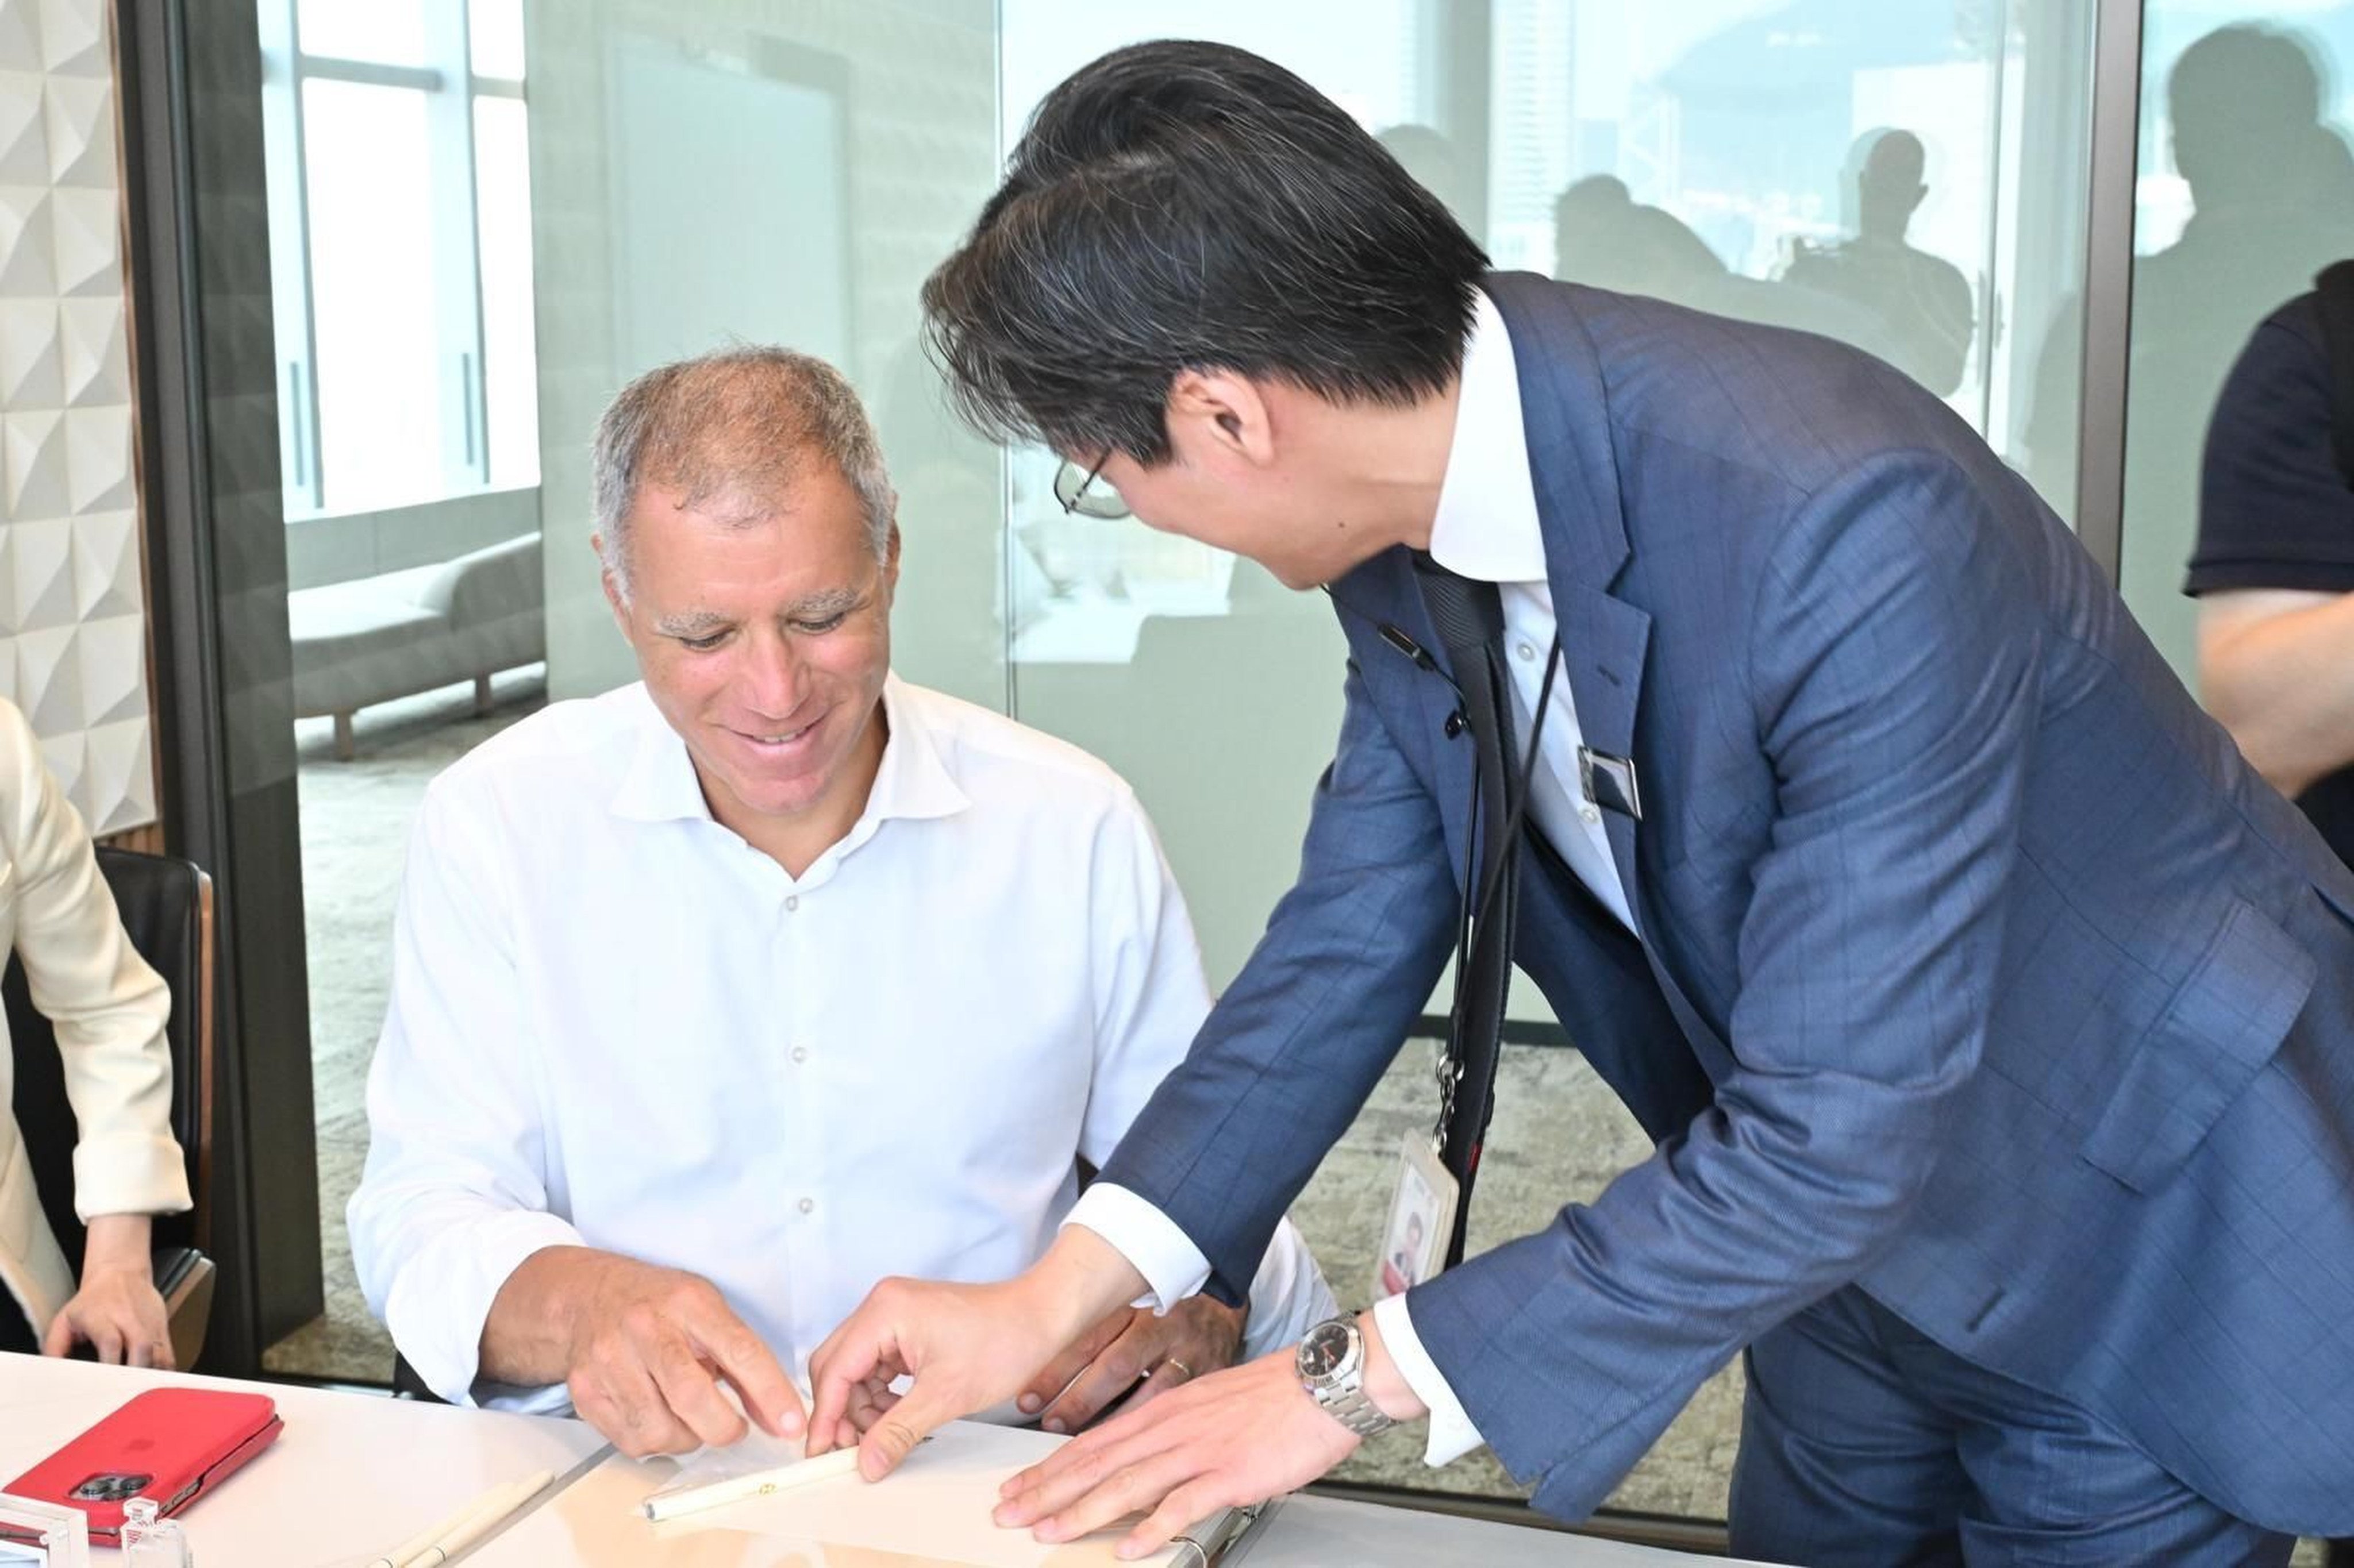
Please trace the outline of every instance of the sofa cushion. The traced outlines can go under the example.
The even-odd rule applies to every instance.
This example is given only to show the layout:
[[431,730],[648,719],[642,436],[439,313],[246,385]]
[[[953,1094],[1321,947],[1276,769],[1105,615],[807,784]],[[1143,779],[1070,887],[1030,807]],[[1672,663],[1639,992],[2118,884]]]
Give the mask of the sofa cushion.
[[523,664],[545,656],[538,535],[533,534],[438,564],[298,591],[288,596],[296,710],[301,717],[342,713]]

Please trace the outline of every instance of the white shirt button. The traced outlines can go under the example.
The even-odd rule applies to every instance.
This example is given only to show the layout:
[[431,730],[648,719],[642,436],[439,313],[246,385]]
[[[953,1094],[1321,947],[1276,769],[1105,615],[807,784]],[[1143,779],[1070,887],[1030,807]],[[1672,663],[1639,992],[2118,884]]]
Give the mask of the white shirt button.
[[1600,819],[1600,813],[1595,806],[1589,804],[1581,807],[1579,814],[1582,820],[1589,825],[1598,822]]
[[812,1213],[815,1206],[813,1200],[806,1197],[799,1201],[798,1208],[801,1213],[805,1215]]
[[1537,654],[1533,643],[1524,641],[1517,644],[1516,651],[1517,656],[1523,661],[1533,660]]
[[788,912],[793,912],[798,910],[800,901],[797,895],[790,895],[785,902],[785,907]]
[[790,1058],[796,1065],[806,1061],[808,1054],[806,1047],[796,1046],[790,1053]]

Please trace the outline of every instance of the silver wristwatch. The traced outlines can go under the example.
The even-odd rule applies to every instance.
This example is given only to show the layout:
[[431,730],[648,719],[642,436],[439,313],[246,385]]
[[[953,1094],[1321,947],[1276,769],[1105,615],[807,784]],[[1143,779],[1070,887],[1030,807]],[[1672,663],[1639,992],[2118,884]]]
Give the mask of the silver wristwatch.
[[1374,1436],[1398,1424],[1372,1403],[1363,1390],[1364,1339],[1353,1317],[1340,1317],[1318,1324],[1306,1334],[1297,1350],[1296,1365],[1304,1388],[1324,1411],[1362,1438]]

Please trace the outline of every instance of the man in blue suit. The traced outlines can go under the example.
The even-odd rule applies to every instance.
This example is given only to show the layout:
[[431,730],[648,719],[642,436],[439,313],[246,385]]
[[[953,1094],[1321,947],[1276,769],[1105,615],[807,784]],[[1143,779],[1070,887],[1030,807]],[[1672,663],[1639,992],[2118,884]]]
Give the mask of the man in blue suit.
[[1431,606],[1483,583],[1502,625],[1489,648],[1511,735],[1530,736],[1513,958],[1658,1145],[1592,1202],[1278,1355],[1205,1378],[1086,1436],[1011,1485],[999,1518],[1060,1541],[1140,1508],[1140,1549],[1211,1510],[1304,1484],[1388,1421],[1429,1417],[1434,1463],[1484,1440],[1554,1515],[1587,1514],[1710,1373],[1745,1349],[1751,1375],[1732,1520],[1737,1552],[1803,1563],[2285,1562],[2290,1533],[2354,1530],[2354,880],[2193,705],[2064,526],[1940,403],[1873,359],[1825,341],[1486,269],[1474,242],[1338,109],[1277,66],[1223,47],[1168,42],[1106,56],[1046,100],[970,239],[927,287],[936,346],[966,408],[985,428],[1043,440],[1078,466],[1066,497],[1101,512],[1107,485],[1143,521],[1252,556],[1293,587],[1328,584],[1351,646],[1342,735],[1317,797],[1298,879],[1249,962],[1038,1266],[1000,1287],[885,1284],[816,1357],[815,1442],[864,1440],[863,1468],[880,1475],[931,1425],[1013,1393],[1081,1328],[1129,1296],[1169,1303],[1199,1284],[1236,1299],[1278,1219],[1391,1060],[1449,956],[1473,867],[1474,755],[1457,693],[1478,675]]

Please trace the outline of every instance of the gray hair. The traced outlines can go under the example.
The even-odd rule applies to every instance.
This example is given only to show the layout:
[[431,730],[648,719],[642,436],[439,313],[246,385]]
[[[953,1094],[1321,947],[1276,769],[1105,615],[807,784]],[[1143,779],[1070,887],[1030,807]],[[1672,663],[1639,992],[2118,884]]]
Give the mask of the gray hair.
[[854,389],[839,371],[818,358],[781,347],[745,345],[717,351],[648,371],[626,386],[600,417],[593,442],[593,498],[602,560],[626,599],[629,590],[626,521],[642,485],[651,482],[681,490],[685,507],[717,511],[721,520],[748,526],[773,515],[814,456],[834,465],[860,497],[871,546],[878,560],[887,554],[897,503],[874,429]]

